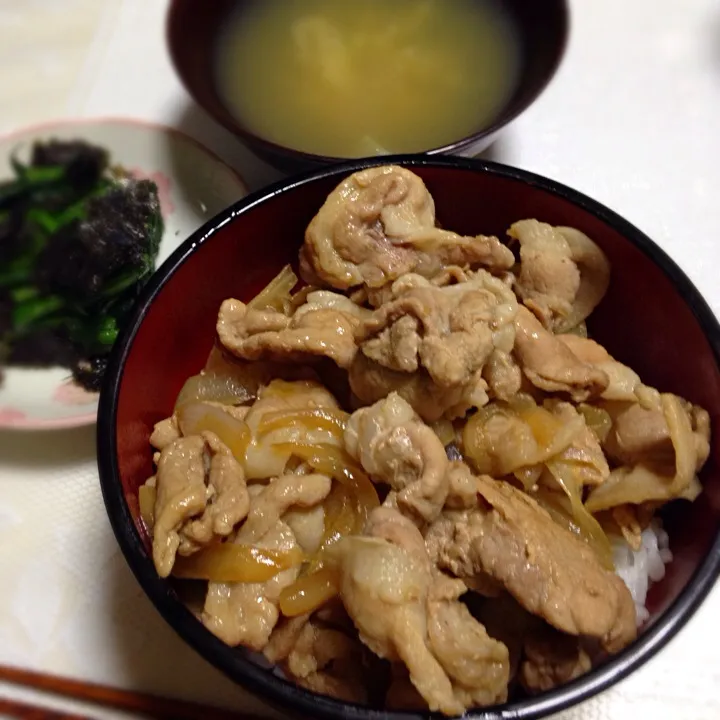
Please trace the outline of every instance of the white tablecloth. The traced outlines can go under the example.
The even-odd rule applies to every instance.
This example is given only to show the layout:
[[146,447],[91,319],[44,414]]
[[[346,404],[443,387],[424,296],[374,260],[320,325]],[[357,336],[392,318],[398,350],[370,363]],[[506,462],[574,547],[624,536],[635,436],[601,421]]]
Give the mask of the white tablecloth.
[[[717,281],[720,173],[720,6],[713,0],[574,0],[571,39],[563,65],[552,85],[491,150],[490,157],[561,180],[607,204],[644,230],[675,258],[703,292],[716,312],[720,310],[720,286]],[[272,713],[201,660],[173,634],[144,597],[118,551],[102,506],[94,457],[94,428],[42,433],[0,432],[0,661],[126,687]],[[128,115],[174,125],[197,137],[241,171],[252,189],[278,177],[196,109],[175,78],[164,46],[165,1],[155,0],[0,0],[0,132],[62,116]],[[720,664],[715,645],[720,634],[720,589],[716,589],[684,631],[655,659],[618,686],[583,705],[557,716],[557,720],[715,719],[720,717]],[[0,683],[0,694],[51,704],[48,699]],[[122,717],[118,714],[84,709],[95,717]]]

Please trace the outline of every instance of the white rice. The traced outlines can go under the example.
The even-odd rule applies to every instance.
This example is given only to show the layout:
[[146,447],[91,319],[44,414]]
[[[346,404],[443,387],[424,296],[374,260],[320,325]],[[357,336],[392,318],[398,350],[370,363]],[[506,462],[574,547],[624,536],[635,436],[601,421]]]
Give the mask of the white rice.
[[613,559],[616,571],[630,591],[636,606],[636,618],[638,627],[650,617],[646,605],[647,594],[652,584],[661,580],[665,574],[665,565],[670,563],[673,557],[669,547],[669,538],[659,519],[654,519],[648,528],[643,531],[641,536],[642,544],[639,550],[633,551],[622,538],[613,538]]

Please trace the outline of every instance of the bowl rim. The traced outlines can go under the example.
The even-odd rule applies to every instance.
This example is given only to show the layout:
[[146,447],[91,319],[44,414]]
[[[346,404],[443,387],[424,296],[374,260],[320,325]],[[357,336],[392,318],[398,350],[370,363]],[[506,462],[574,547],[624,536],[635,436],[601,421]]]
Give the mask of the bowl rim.
[[[326,165],[348,162],[358,158],[341,157],[309,152],[270,140],[249,129],[226,108],[210,79],[206,81],[211,85],[223,112],[218,112],[213,108],[207,108],[188,81],[179,59],[180,53],[176,37],[173,31],[175,17],[179,0],[171,0],[165,17],[165,40],[172,65],[178,78],[185,89],[197,104],[217,122],[234,135],[246,143],[262,149],[267,154],[290,157],[297,162],[309,165],[313,163]],[[555,55],[549,65],[545,76],[528,98],[511,113],[504,114],[504,110],[510,105],[509,100],[496,118],[486,127],[471,134],[440,146],[421,151],[428,155],[457,154],[483,140],[490,138],[508,126],[531,107],[547,88],[556,76],[567,50],[572,20],[572,16],[569,0],[557,0],[558,4],[557,18],[559,25],[560,37],[555,50]]]
[[[720,367],[720,324],[704,298],[681,268],[651,239],[617,213],[585,195],[562,184],[539,175],[486,160],[416,155],[400,155],[356,160],[298,175],[254,192],[210,220],[187,239],[152,278],[136,304],[133,316],[113,349],[100,400],[97,433],[98,462],[102,494],[113,531],[125,557],[138,582],[163,617],[184,640],[204,658],[234,680],[272,704],[313,717],[364,720],[418,720],[442,715],[366,708],[314,694],[272,674],[210,633],[179,600],[169,582],[158,577],[130,514],[119,478],[116,436],[117,409],[124,367],[136,334],[157,294],[195,251],[228,223],[275,197],[322,179],[335,177],[339,180],[353,172],[378,165],[397,164],[406,167],[435,167],[486,174],[531,185],[580,207],[620,233],[658,266],[673,283],[698,322],[712,350],[716,364]],[[468,711],[464,717],[479,720],[532,720],[556,713],[588,699],[625,678],[664,647],[689,620],[714,585],[720,571],[720,532],[716,533],[706,555],[676,599],[636,641],[602,665],[574,681],[539,696],[494,707]]]

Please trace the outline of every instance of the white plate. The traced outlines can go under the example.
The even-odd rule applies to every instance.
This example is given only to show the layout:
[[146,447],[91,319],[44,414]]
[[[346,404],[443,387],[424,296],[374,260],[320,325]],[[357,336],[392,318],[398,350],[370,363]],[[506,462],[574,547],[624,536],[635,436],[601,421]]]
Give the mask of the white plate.
[[[62,139],[82,139],[105,148],[109,151],[112,164],[117,164],[141,177],[149,177],[158,185],[165,228],[159,251],[158,266],[195,230],[208,219],[247,194],[247,188],[238,174],[193,139],[176,130],[127,119],[65,120],[28,128],[0,138],[0,180],[11,177],[10,154],[17,151],[21,159],[27,159],[27,152],[33,140]],[[0,428],[36,429],[65,428],[92,423],[96,419],[98,396],[84,391],[73,383],[69,372],[63,368],[37,369],[6,368],[0,388]]]

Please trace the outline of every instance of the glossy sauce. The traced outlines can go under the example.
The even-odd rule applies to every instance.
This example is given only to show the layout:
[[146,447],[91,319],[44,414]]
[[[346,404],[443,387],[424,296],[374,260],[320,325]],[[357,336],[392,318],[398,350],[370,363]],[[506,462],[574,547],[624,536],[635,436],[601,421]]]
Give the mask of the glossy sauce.
[[243,4],[230,16],[218,40],[216,63],[216,85],[228,109],[251,131],[271,141],[312,153],[344,157],[427,150],[458,140],[491,124],[512,95],[516,85],[520,62],[519,47],[511,20],[502,12],[501,0],[257,0]]

